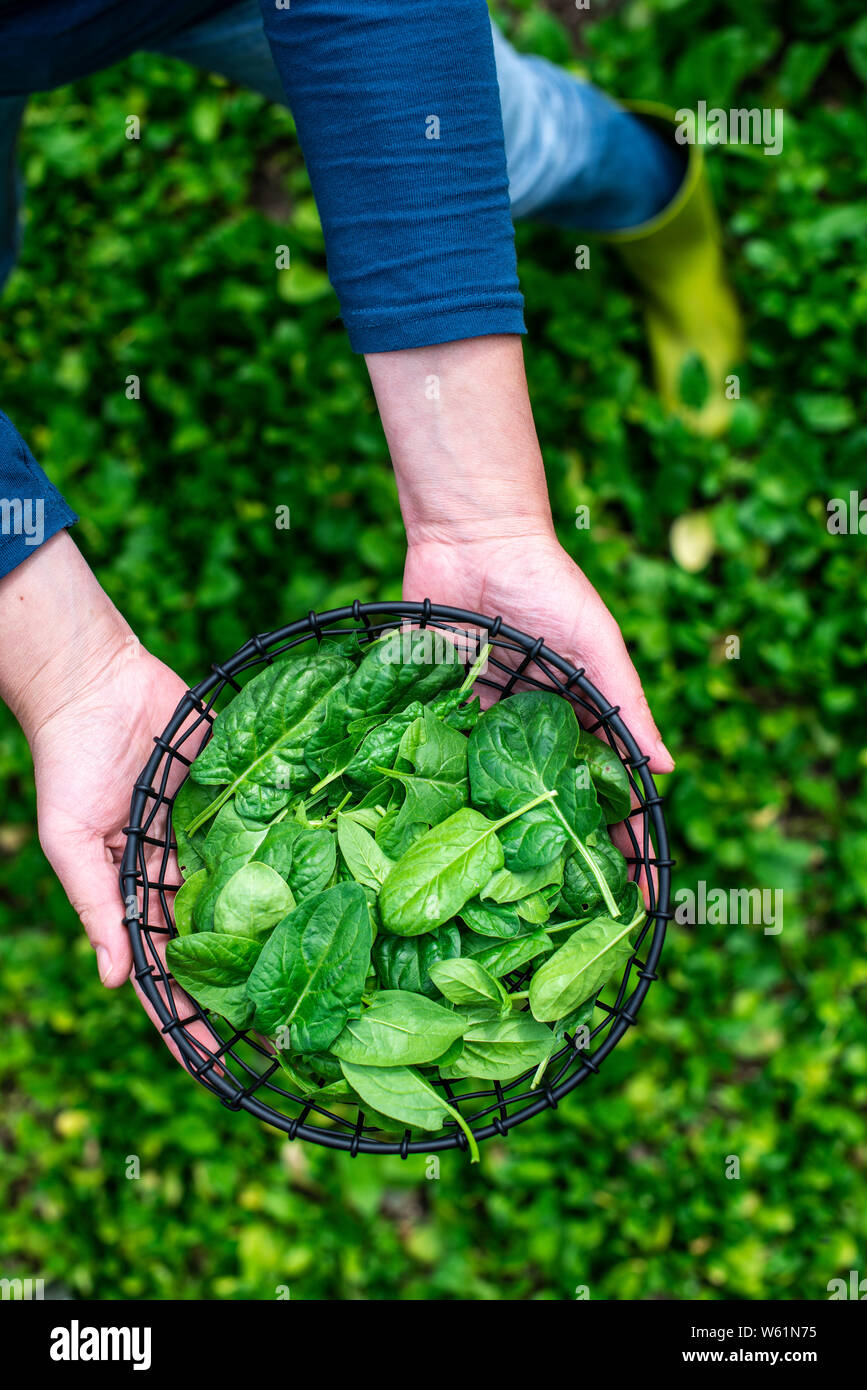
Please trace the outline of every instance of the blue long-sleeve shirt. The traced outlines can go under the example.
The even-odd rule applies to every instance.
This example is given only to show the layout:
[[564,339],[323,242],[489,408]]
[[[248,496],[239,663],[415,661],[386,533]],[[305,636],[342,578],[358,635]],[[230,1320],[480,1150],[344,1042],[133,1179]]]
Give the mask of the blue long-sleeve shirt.
[[[264,27],[295,122],[323,226],[329,271],[353,348],[361,352],[389,351],[491,334],[524,332],[522,300],[518,285],[498,89],[486,0],[293,0],[288,10],[260,0]],[[226,6],[197,0],[71,0],[0,0],[0,95],[25,94],[73,81]],[[34,497],[41,483],[46,537],[75,519],[4,416],[0,418],[0,503]],[[0,507],[0,574],[8,571],[35,548],[5,524],[15,511]]]

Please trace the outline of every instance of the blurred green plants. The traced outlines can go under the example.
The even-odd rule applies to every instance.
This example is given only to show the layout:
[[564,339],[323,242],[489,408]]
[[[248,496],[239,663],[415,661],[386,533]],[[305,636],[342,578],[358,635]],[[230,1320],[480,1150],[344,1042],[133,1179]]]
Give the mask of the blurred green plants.
[[[749,351],[734,430],[726,442],[699,442],[663,416],[648,385],[639,310],[612,255],[594,245],[590,271],[576,272],[571,235],[520,227],[517,241],[529,322],[528,372],[560,536],[617,614],[678,767],[665,789],[679,885],[783,888],[786,920],[779,936],[748,926],[674,926],[640,1021],[596,1077],[551,1113],[484,1147],[480,1170],[449,1153],[434,1178],[423,1160],[354,1160],[297,1144],[221,1107],[172,1064],[130,990],[103,992],[89,947],[37,844],[29,752],[9,715],[0,716],[0,1087],[1,1275],[29,1274],[74,1297],[271,1298],[287,1284],[296,1299],[571,1299],[585,1285],[593,1298],[825,1298],[827,1283],[867,1258],[867,1038],[864,1027],[867,768],[863,721],[867,536],[828,534],[826,502],[864,484],[865,374],[855,335],[867,312],[863,248],[867,219],[867,23],[856,0],[737,4],[732,0],[637,0],[597,18],[524,0],[499,9],[518,45],[570,60],[616,96],[785,108],[785,153],[720,150],[709,160],[748,322]],[[326,276],[320,228],[288,114],[175,63],[146,57],[30,103],[21,149],[30,210],[22,260],[2,299],[1,402],[82,518],[75,538],[145,643],[191,682],[248,636],[318,606],[399,594],[403,540],[395,490],[362,361],[350,353]],[[127,113],[140,114],[144,139],[123,138]],[[276,246],[290,246],[292,270],[275,271]],[[590,507],[591,530],[575,529],[577,507]],[[274,527],[278,506],[290,507],[291,530]],[[125,398],[128,376],[140,377],[141,400]],[[740,638],[740,659],[725,658],[728,638]],[[740,1159],[740,1179],[725,1177],[730,1155]]]

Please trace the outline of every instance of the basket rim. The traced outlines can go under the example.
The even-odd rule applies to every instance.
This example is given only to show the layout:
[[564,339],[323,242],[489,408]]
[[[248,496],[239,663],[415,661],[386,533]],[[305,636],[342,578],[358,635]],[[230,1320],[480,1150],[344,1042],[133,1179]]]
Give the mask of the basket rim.
[[[478,1142],[499,1135],[552,1107],[595,1072],[632,1025],[655,978],[669,919],[672,862],[661,798],[637,743],[618,713],[580,669],[536,638],[506,624],[503,619],[434,603],[427,597],[422,602],[405,600],[360,602],[320,612],[310,610],[305,617],[248,640],[225,662],[213,664],[209,675],[186,691],[164,731],[154,738],[155,750],[135,781],[119,876],[120,893],[125,907],[141,887],[138,861],[146,808],[151,797],[164,802],[165,794],[155,792],[153,782],[162,760],[174,752],[170,741],[192,713],[207,710],[207,697],[250,666],[271,662],[281,653],[268,650],[292,639],[310,637],[321,641],[327,629],[350,619],[367,627],[371,618],[413,619],[423,628],[429,622],[461,623],[484,631],[488,638],[514,643],[525,655],[502,693],[507,697],[522,672],[534,661],[543,661],[565,678],[560,694],[577,689],[599,710],[596,728],[605,725],[628,752],[622,761],[647,793],[641,809],[651,821],[657,879],[656,906],[647,912],[647,924],[653,923],[652,939],[633,991],[615,1013],[614,1021],[594,1053],[582,1053],[582,1064],[555,1086],[542,1085],[537,1099],[510,1114],[502,1104],[501,1113],[478,1130],[466,1116]],[[401,1139],[375,1139],[362,1133],[360,1123],[353,1133],[334,1131],[287,1116],[259,1099],[254,1093],[264,1078],[254,1072],[255,1085],[245,1087],[219,1069],[220,1061],[245,1034],[235,1029],[228,1045],[195,1000],[193,1014],[183,1019],[173,1015],[160,986],[169,978],[157,974],[145,951],[144,933],[150,930],[136,909],[123,917],[131,940],[134,962],[133,976],[158,1019],[163,1034],[171,1037],[189,1073],[231,1110],[245,1110],[287,1135],[351,1154],[366,1153],[401,1155],[468,1148],[466,1137],[459,1128],[425,1139],[409,1138],[409,1129]],[[217,1045],[213,1055],[186,1034],[188,1024],[203,1024]]]

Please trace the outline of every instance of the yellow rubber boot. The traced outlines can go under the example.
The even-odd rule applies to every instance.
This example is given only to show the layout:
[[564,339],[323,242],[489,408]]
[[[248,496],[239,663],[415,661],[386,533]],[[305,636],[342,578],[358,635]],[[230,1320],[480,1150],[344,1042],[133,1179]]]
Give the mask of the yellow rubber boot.
[[[727,395],[727,379],[743,349],[740,312],[724,271],[720,228],[712,200],[700,145],[685,145],[688,156],[683,183],[669,205],[653,219],[633,229],[605,234],[644,291],[646,324],[657,389],[665,405],[697,433],[711,438],[724,432],[729,426],[733,402]],[[707,394],[703,405],[696,409],[685,405],[681,397],[682,370],[692,356],[701,359],[707,378]],[[627,109],[652,124],[673,141],[675,124],[673,111],[654,103],[624,103]]]

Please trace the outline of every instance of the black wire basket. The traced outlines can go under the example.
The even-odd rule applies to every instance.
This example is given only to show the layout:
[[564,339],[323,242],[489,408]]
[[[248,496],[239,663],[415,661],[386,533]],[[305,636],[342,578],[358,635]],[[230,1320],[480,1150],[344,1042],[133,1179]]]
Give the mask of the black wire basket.
[[[561,1048],[551,1058],[544,1084],[532,1087],[533,1068],[511,1081],[460,1094],[449,1081],[437,1081],[450,1105],[457,1106],[478,1140],[505,1135],[511,1128],[552,1107],[598,1069],[636,1019],[657,969],[670,910],[670,857],[661,801],[636,742],[621,719],[579,669],[535,639],[506,625],[502,620],[426,601],[359,603],[308,617],[251,640],[184,696],[135,784],[120,879],[134,958],[134,975],[166,1035],[171,1037],[187,1070],[231,1110],[244,1110],[290,1136],[351,1153],[408,1154],[467,1148],[467,1138],[453,1120],[438,1133],[405,1131],[399,1139],[366,1122],[363,1111],[336,1113],[292,1092],[269,1044],[255,1033],[239,1031],[193,1001],[179,1013],[176,997],[182,998],[158,948],[174,935],[173,899],[181,883],[174,864],[171,808],[180,783],[208,738],[224,690],[239,691],[239,677],[258,670],[289,650],[327,638],[371,640],[404,625],[440,630],[465,651],[467,668],[484,643],[491,643],[486,672],[475,683],[508,696],[515,687],[557,690],[574,704],[581,725],[609,743],[627,768],[635,805],[625,823],[631,878],[645,880],[651,904],[617,988],[610,984],[596,1002],[600,1021],[578,1041],[567,1033]],[[533,971],[531,966],[503,980],[509,990],[522,990]]]

